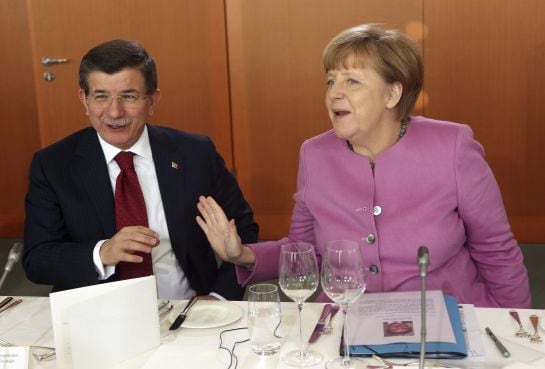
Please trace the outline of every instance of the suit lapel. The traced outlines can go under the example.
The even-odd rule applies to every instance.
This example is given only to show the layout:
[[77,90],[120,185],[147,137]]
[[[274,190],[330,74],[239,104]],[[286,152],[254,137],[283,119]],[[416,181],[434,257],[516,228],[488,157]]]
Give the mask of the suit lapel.
[[185,259],[185,248],[184,209],[183,197],[184,189],[184,178],[185,172],[183,166],[183,154],[176,144],[167,136],[165,132],[154,126],[148,125],[149,138],[162,201],[172,246],[183,268]]
[[106,237],[111,237],[115,232],[115,218],[114,197],[104,155],[99,143],[96,132],[93,128],[88,128],[84,133],[78,145],[72,167],[75,181],[85,189],[93,205],[97,218],[100,222]]

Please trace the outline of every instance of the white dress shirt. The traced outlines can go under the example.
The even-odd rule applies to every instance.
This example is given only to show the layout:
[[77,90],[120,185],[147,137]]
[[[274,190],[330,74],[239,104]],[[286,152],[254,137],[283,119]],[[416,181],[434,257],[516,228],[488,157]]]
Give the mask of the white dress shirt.
[[[143,132],[136,143],[127,150],[136,154],[133,158],[135,168],[145,201],[149,228],[160,235],[160,244],[152,249],[152,260],[153,272],[156,279],[158,298],[163,299],[188,299],[197,293],[191,287],[188,280],[178,262],[172,249],[160,192],[146,125]],[[117,176],[120,172],[120,168],[114,158],[121,150],[103,140],[97,133],[107,164],[112,187],[114,194]],[[107,240],[101,240],[96,245],[93,254],[93,259],[100,281],[108,278],[115,273],[115,266],[104,266],[99,255],[100,247]]]

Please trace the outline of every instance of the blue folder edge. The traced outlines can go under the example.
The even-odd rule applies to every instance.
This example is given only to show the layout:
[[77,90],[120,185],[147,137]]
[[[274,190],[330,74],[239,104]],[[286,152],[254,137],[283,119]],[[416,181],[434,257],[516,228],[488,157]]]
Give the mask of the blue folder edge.
[[[467,349],[459,311],[457,302],[455,296],[444,295],[445,303],[452,327],[456,342],[455,343],[439,342],[426,342],[426,358],[461,359],[467,357]],[[370,345],[349,345],[350,356],[361,357],[371,356],[376,354],[382,357],[419,357],[420,353],[420,343],[394,343],[390,344]],[[344,353],[344,342],[342,337],[340,350],[342,356]]]

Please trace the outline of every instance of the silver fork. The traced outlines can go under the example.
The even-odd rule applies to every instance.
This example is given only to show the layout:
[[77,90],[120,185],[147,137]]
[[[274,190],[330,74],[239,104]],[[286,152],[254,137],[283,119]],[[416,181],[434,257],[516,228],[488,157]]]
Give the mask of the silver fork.
[[539,317],[536,315],[531,315],[529,318],[531,322],[534,329],[534,333],[530,338],[530,342],[534,343],[538,343],[542,342],[542,338],[540,336],[538,332],[538,327]]
[[173,308],[173,307],[172,303],[171,305],[169,300],[162,300],[158,305],[159,319],[161,319],[167,315]]
[[158,305],[158,310],[161,310],[162,309],[170,303],[170,301],[168,300],[162,300]]
[[[28,346],[32,349],[43,350],[50,351],[48,352],[32,352],[32,355],[39,361],[46,360],[55,356],[56,352],[55,353],[55,348],[51,347],[32,345]],[[14,347],[15,345],[4,340],[0,339],[0,346],[5,347]]]
[[161,319],[167,315],[173,308],[173,305],[171,304],[165,309],[162,310],[164,311],[160,311],[159,316],[160,320]]

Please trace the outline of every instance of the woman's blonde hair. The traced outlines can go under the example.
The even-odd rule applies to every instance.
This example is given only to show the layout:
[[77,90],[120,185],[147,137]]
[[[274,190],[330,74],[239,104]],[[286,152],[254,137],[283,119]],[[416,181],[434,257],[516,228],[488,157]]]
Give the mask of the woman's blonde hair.
[[326,72],[335,69],[353,67],[358,68],[371,67],[383,78],[386,83],[392,83],[397,82],[401,83],[403,89],[401,98],[395,109],[400,120],[406,120],[414,107],[423,85],[423,63],[419,48],[413,40],[398,30],[392,29],[385,29],[375,24],[363,24],[344,30],[332,39],[324,49],[323,58],[323,64]]

